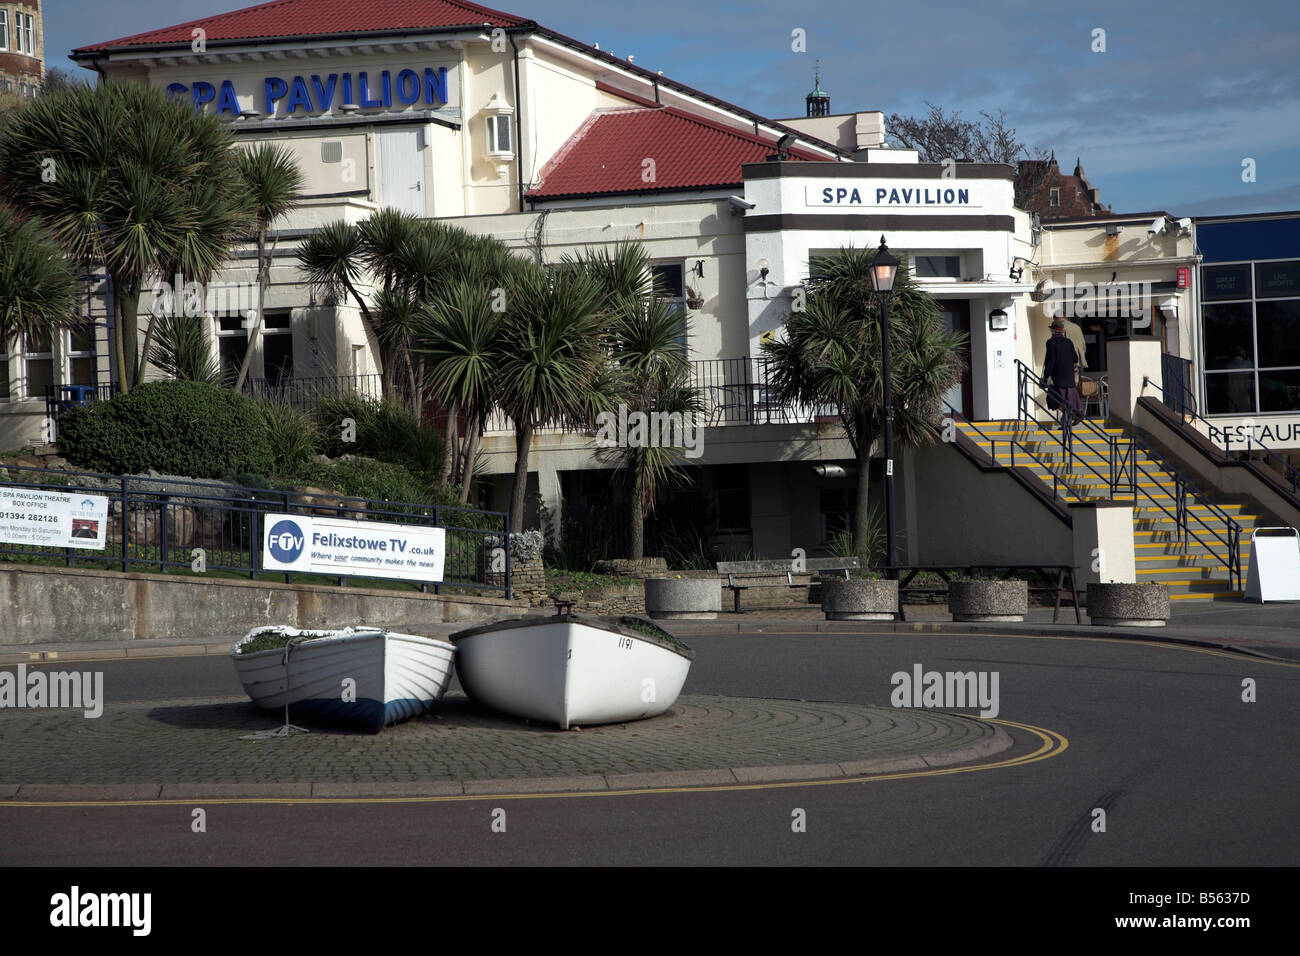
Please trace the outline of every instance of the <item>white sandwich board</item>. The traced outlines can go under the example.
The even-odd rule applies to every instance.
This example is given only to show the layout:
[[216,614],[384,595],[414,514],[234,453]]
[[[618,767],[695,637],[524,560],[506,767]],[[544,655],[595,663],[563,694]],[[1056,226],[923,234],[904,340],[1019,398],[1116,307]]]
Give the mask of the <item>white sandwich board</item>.
[[1259,602],[1276,601],[1300,601],[1300,533],[1294,527],[1254,528],[1251,540],[1250,560],[1245,595],[1246,600]]

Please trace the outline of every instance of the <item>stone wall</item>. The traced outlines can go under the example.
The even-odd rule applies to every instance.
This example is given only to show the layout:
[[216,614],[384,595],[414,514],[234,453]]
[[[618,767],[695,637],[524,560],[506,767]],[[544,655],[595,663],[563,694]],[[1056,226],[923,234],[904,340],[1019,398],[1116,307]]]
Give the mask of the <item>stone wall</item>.
[[430,623],[482,620],[521,612],[523,605],[497,597],[424,594],[420,592],[291,584],[281,582],[131,573],[75,568],[37,567],[0,564],[0,606],[5,607],[5,643],[25,644],[76,641],[111,641],[218,636],[238,637],[254,626],[280,624],[302,628],[341,627],[353,624],[370,624],[418,634]]
[[597,561],[594,568],[595,573],[621,577],[629,577],[643,580],[647,578],[664,577],[668,575],[666,560],[661,557],[647,557],[640,559],[613,559]]

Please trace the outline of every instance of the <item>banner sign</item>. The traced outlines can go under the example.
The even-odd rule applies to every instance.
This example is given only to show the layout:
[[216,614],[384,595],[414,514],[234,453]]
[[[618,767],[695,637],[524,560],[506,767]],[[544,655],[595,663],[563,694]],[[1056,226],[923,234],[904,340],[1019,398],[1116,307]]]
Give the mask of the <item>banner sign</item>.
[[47,547],[68,547],[104,550],[108,518],[108,498],[100,495],[91,495],[81,492],[53,492],[11,487],[0,487],[0,542]]
[[439,527],[268,513],[264,518],[262,557],[262,569],[268,571],[289,571],[344,576],[378,577],[439,583],[443,578],[445,553],[445,529]]

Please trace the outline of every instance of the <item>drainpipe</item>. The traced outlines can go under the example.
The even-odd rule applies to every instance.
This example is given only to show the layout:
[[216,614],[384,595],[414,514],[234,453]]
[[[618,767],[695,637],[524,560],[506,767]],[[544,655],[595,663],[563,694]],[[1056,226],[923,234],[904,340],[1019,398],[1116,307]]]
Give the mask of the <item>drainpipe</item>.
[[522,108],[522,102],[520,96],[520,83],[519,52],[513,33],[507,33],[513,52],[513,64],[515,95],[515,140],[518,156],[517,160],[518,184],[518,208],[521,213],[525,211],[523,171]]

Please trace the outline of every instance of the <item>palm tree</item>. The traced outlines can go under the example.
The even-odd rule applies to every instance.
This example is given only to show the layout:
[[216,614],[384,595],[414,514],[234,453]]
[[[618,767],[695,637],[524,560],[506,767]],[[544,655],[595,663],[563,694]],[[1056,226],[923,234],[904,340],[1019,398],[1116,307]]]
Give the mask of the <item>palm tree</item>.
[[[444,460],[444,482],[459,482],[461,502],[468,501],[473,477],[473,467],[482,423],[494,404],[503,315],[491,308],[491,289],[475,279],[457,279],[450,284],[423,315],[419,330],[425,367],[424,384],[449,409],[448,452]],[[467,415],[466,439],[463,449],[456,440],[456,424],[462,409]]]
[[207,339],[199,316],[175,312],[158,317],[154,332],[145,360],[175,380],[201,382],[217,387],[223,387],[230,384],[229,376],[222,368]]
[[[602,311],[610,334],[616,398],[632,410],[650,414],[656,412],[683,416],[683,427],[704,409],[701,401],[690,385],[685,335],[687,330],[682,314],[671,304],[656,295],[649,254],[639,241],[622,241],[609,248],[586,251],[563,259],[563,266],[587,271],[602,289]],[[624,475],[632,507],[629,512],[630,557],[637,559],[644,557],[644,522],[663,487],[686,478],[684,447],[661,444],[643,447],[615,447],[601,452]]]
[[77,86],[36,99],[8,117],[0,134],[0,197],[40,218],[71,257],[82,266],[101,262],[112,283],[116,354],[120,387],[125,391],[141,379],[138,303],[147,276],[181,274],[191,281],[205,282],[226,260],[250,217],[228,131],[216,117],[169,100],[163,90],[141,83],[104,81],[96,88]]
[[77,281],[75,273],[59,245],[37,222],[23,219],[5,204],[0,203],[0,347],[26,336],[43,337],[52,329],[70,326],[80,321],[77,315]]
[[[769,385],[782,403],[835,406],[855,454],[858,482],[853,533],[856,551],[864,556],[870,535],[869,466],[872,446],[883,428],[885,399],[880,366],[881,345],[879,303],[872,290],[869,269],[876,252],[848,247],[834,255],[812,257],[805,311],[790,314],[783,337],[762,346],[772,360]],[[962,378],[964,334],[944,330],[935,300],[916,286],[905,261],[899,268],[889,305],[894,439],[900,445],[922,446],[938,438],[942,395]]]
[[254,210],[258,265],[258,291],[256,319],[243,360],[234,384],[235,391],[241,391],[247,375],[253,352],[263,325],[267,292],[270,282],[271,253],[266,249],[270,223],[295,207],[300,200],[304,179],[294,156],[284,147],[265,142],[237,153],[237,166],[250,198]]
[[612,396],[601,387],[608,382],[608,341],[601,312],[601,286],[582,270],[562,269],[548,272],[538,267],[520,269],[512,282],[500,339],[498,368],[498,403],[514,421],[516,433],[516,465],[511,509],[512,531],[522,531],[529,452],[537,427],[562,422],[591,422],[598,411],[610,410]]

